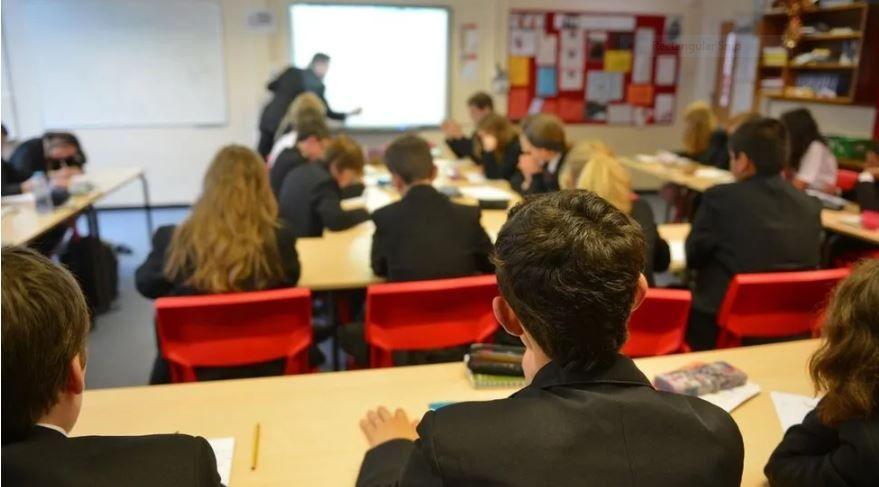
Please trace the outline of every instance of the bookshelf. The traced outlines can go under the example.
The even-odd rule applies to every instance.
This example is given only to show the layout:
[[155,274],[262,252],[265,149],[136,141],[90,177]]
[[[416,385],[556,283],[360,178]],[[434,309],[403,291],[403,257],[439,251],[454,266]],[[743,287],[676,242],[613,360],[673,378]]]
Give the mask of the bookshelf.
[[[866,56],[879,51],[879,4],[856,0],[846,4],[809,8],[801,11],[800,16],[803,26],[813,27],[822,26],[827,28],[820,31],[804,33],[798,39],[795,47],[791,49],[784,46],[783,36],[790,18],[785,10],[774,10],[765,12],[758,24],[757,32],[760,39],[759,53],[761,57],[756,69],[753,104],[755,111],[759,111],[762,100],[767,99],[839,105],[875,105],[879,91],[879,64]],[[824,60],[798,63],[796,58],[815,49],[829,50],[830,56]],[[802,86],[822,87],[836,95],[818,97],[816,93],[795,89]],[[774,62],[766,62],[766,53],[771,53],[774,48],[775,56],[769,56]],[[848,54],[847,62],[839,62],[844,53]]]

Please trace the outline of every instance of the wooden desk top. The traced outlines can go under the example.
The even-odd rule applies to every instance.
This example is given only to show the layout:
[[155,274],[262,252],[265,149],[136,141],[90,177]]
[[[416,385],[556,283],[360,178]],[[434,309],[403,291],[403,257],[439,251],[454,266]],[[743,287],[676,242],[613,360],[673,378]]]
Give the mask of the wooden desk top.
[[[506,389],[476,391],[470,387],[463,364],[446,364],[179,385],[93,390],[85,393],[82,413],[73,435],[125,435],[180,432],[212,438],[233,436],[236,440],[231,481],[232,487],[272,485],[307,485],[334,486],[353,485],[367,444],[358,427],[358,422],[368,409],[381,405],[404,408],[409,414],[419,418],[431,402],[445,401],[486,400],[505,397],[514,391]],[[761,393],[738,408],[732,414],[743,434],[745,446],[744,486],[764,485],[763,466],[783,434],[769,394],[772,390],[808,395],[813,393],[805,365],[819,341],[806,340],[798,342],[642,359],[635,361],[648,378],[694,361],[726,360],[745,371],[762,389]],[[260,465],[256,471],[249,470],[254,424],[261,422]]]
[[620,162],[627,167],[656,177],[664,181],[671,182],[702,193],[713,185],[732,182],[734,178],[731,172],[700,164],[693,163],[686,166],[665,164],[655,161],[641,161],[621,156]]
[[844,210],[838,211],[824,209],[821,216],[823,227],[828,230],[875,244],[879,246],[879,230],[868,230],[859,225],[859,214]]
[[3,205],[12,208],[11,212],[2,216],[2,245],[21,245],[29,241],[82,211],[99,200],[142,175],[142,168],[120,168],[89,171],[83,178],[94,185],[95,189],[88,194],[71,197],[65,204],[46,214],[37,213],[33,205]]

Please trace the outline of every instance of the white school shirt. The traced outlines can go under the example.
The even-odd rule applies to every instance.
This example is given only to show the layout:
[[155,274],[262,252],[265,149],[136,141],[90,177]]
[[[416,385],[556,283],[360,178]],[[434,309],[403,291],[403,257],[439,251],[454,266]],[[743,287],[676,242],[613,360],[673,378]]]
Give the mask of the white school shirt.
[[296,142],[296,131],[292,131],[281,136],[274,144],[267,158],[267,161],[270,168],[272,167],[275,159],[282,151],[293,147]]
[[838,168],[838,164],[836,158],[830,151],[826,145],[817,140],[812,142],[800,160],[800,166],[795,178],[807,183],[808,188],[824,192],[831,192],[836,188]]

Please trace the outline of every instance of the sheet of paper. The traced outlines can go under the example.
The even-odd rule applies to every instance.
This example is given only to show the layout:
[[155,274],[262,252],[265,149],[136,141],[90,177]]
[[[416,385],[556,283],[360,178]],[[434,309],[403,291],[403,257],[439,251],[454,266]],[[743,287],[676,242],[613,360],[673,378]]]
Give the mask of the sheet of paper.
[[638,28],[635,34],[635,45],[634,62],[632,74],[632,82],[638,84],[645,84],[650,82],[652,78],[652,67],[655,39],[655,30],[651,28]]
[[610,104],[607,109],[607,120],[609,124],[631,124],[633,120],[633,107],[628,104]]
[[36,201],[34,193],[30,192],[16,195],[2,196],[2,205],[29,206],[34,206]]
[[575,68],[569,68],[559,67],[559,89],[563,91],[578,91],[583,89],[584,79],[584,70],[582,66]]
[[515,87],[524,86],[528,86],[530,83],[530,61],[528,57],[516,56],[511,56],[509,59],[509,77],[510,85]]
[[674,95],[672,94],[662,93],[664,94],[657,94],[655,98],[654,113],[654,119],[656,123],[670,123],[673,121],[674,111]]
[[556,76],[557,71],[555,67],[550,66],[548,67],[539,67],[537,71],[536,95],[539,97],[555,97],[558,93],[558,88]]
[[674,55],[658,55],[656,62],[656,86],[671,86],[675,84],[677,72],[677,57]]
[[632,51],[626,50],[605,50],[604,70],[610,72],[628,73],[631,69],[632,65]]
[[532,29],[512,29],[510,33],[510,55],[515,56],[521,56],[530,57],[535,55],[537,51],[537,31]]
[[649,106],[653,105],[653,85],[635,85],[633,84],[628,86],[626,98],[627,102],[634,105]]
[[714,180],[720,182],[731,182],[734,180],[734,176],[728,171],[711,167],[698,168],[694,173],[695,177]]
[[560,66],[566,68],[583,70],[585,65],[585,57],[584,53],[585,47],[585,42],[584,31],[573,29],[565,29],[560,32],[560,48],[561,52],[560,59]]
[[749,399],[757,395],[761,390],[759,384],[749,382],[744,385],[710,394],[699,396],[700,398],[721,408],[730,413],[740,405]]
[[587,81],[586,100],[604,103],[611,101],[618,101],[623,99],[623,89],[624,75],[621,73],[591,70],[586,75]]
[[558,36],[554,34],[550,34],[546,35],[542,35],[539,37],[536,61],[537,66],[555,66],[557,62]]
[[528,108],[528,114],[537,114],[541,112],[544,102],[543,98],[534,98],[531,102],[530,106]]
[[679,240],[675,241],[669,241],[671,263],[680,263],[682,268],[686,268],[686,263],[685,240]]
[[808,413],[817,406],[821,398],[813,398],[806,396],[775,391],[771,391],[770,395],[784,433],[792,426],[800,424]]
[[231,474],[235,441],[235,437],[226,437],[224,438],[216,438],[207,440],[214,452],[216,459],[217,467],[221,482],[228,487]]
[[480,186],[464,186],[459,188],[459,190],[463,196],[473,199],[487,201],[503,201],[512,199],[512,194],[496,187],[485,185]]

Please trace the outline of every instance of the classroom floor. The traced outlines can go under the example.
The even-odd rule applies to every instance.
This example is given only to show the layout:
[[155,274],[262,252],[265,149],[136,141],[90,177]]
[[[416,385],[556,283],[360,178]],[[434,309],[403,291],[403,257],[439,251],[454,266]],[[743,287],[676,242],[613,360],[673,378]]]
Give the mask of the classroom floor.
[[[144,260],[150,249],[150,240],[147,235],[144,210],[112,210],[99,212],[99,221],[102,239],[114,245],[121,244],[131,248],[132,254],[119,254],[119,296],[110,311],[98,316],[90,336],[87,375],[87,385],[89,389],[146,385],[157,352],[153,320],[153,302],[141,296],[134,287],[134,273],[138,265]],[[155,209],[153,213],[154,227],[178,223],[189,213],[189,209]],[[658,220],[664,216],[664,205],[656,195],[643,195],[652,206]],[[656,274],[657,285],[662,286],[674,280],[669,274]],[[320,346],[327,358],[324,370],[330,366],[330,342],[326,341]]]

